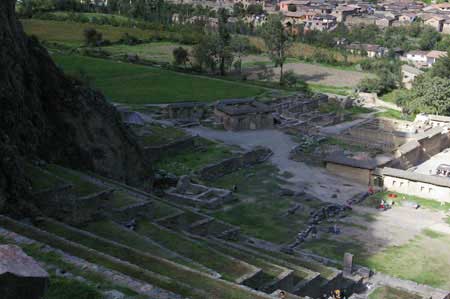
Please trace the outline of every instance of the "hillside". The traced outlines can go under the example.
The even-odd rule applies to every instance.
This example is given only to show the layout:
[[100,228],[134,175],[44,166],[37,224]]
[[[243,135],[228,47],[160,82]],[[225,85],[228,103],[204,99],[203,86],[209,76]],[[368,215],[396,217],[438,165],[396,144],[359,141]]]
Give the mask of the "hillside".
[[0,1],[0,110],[2,114],[0,121],[0,150],[2,154],[0,160],[0,212],[15,214],[28,214],[34,210],[33,205],[25,199],[32,190],[23,166],[31,161],[39,161],[54,162],[74,168],[93,171],[105,176],[136,185],[140,184],[150,176],[150,167],[144,161],[141,149],[121,122],[119,114],[113,106],[107,102],[102,94],[86,87],[76,79],[66,76],[55,65],[44,48],[34,39],[26,36],[14,13],[15,0]]

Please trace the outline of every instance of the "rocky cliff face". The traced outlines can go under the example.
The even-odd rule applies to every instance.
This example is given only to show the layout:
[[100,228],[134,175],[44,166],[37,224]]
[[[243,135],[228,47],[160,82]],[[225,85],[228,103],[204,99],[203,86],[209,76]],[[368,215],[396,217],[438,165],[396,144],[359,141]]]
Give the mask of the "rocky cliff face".
[[0,212],[27,213],[34,208],[27,200],[27,195],[30,191],[30,185],[22,167],[26,160],[40,159],[78,169],[91,170],[103,175],[135,185],[142,183],[150,176],[150,167],[144,160],[141,149],[120,121],[120,117],[115,108],[106,101],[103,95],[86,87],[75,79],[65,76],[55,65],[44,48],[35,39],[27,37],[15,15],[15,0],[0,0],[0,190]]

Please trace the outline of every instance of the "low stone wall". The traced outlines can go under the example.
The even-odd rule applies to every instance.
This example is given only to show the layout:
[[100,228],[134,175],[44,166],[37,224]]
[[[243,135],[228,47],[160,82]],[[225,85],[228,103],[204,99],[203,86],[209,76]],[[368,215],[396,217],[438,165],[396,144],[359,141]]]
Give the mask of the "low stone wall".
[[186,150],[187,149],[194,148],[196,145],[197,136],[189,136],[183,138],[164,145],[158,146],[150,146],[144,147],[144,153],[147,158],[152,161],[158,160],[162,155],[172,155]]
[[234,172],[244,167],[254,165],[265,162],[267,160],[268,160],[273,153],[270,149],[262,147],[258,147],[241,155],[243,156],[230,158],[217,163],[211,164],[198,171],[198,174],[201,179],[208,180],[213,180]]

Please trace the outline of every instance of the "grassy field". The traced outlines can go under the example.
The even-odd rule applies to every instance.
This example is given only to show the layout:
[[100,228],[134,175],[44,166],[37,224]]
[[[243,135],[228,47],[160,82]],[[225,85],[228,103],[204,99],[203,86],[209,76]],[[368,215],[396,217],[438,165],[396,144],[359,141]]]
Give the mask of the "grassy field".
[[250,97],[258,95],[264,92],[263,88],[245,84],[191,75],[155,68],[81,56],[61,55],[54,55],[53,57],[57,64],[62,67],[65,72],[76,76],[80,71],[92,78],[93,85],[101,91],[114,102],[133,104],[163,103],[189,101],[199,101],[210,102],[221,99]]
[[221,144],[204,139],[200,139],[198,148],[186,150],[183,152],[175,155],[165,156],[160,159],[154,167],[176,174],[174,175],[185,175],[200,169],[205,166],[214,162],[218,162],[232,156],[232,153],[229,148]]
[[381,252],[364,260],[364,264],[372,268],[385,273],[405,279],[412,280],[424,284],[445,289],[450,289],[450,282],[448,278],[450,266],[450,253],[448,250],[448,244],[450,244],[450,236],[426,230],[421,234],[407,244],[400,246],[392,246]]
[[145,146],[154,146],[166,144],[182,138],[187,136],[184,131],[175,127],[167,126],[163,126],[159,124],[150,124],[152,125],[147,125],[143,128],[135,128],[134,131],[138,133],[142,130],[147,133],[142,135],[138,134],[140,142]]
[[171,63],[173,60],[173,50],[178,47],[182,47],[190,51],[192,47],[173,42],[155,42],[151,43],[147,43],[136,45],[131,46],[122,44],[109,46],[102,48],[114,56],[122,56],[127,54],[131,54],[138,55],[139,59],[144,60],[156,62],[160,62]]
[[422,297],[418,295],[408,292],[404,290],[394,288],[387,286],[381,286],[377,288],[367,297],[370,299],[421,299]]
[[376,117],[382,117],[394,119],[403,120],[410,120],[410,121],[414,120],[414,116],[411,116],[403,113],[397,110],[391,109],[387,109],[386,111],[380,112],[375,114]]
[[278,171],[274,166],[267,164],[262,164],[249,168],[245,168],[211,182],[215,186],[230,189],[236,186],[237,190],[236,194],[241,202],[221,211],[214,213],[214,216],[224,221],[240,226],[244,232],[253,236],[278,243],[290,242],[304,225],[307,218],[307,211],[302,211],[290,216],[285,215],[287,210],[295,204],[291,197],[280,196],[281,190],[279,186],[280,180],[278,176]]
[[[318,47],[298,42],[295,42],[289,50],[288,55],[295,58],[303,57],[308,58],[313,58],[319,50],[327,55],[332,56],[337,60],[341,62],[345,60],[342,54],[335,50],[319,48]],[[254,46],[261,51],[265,51],[265,47],[264,42],[260,37],[250,37],[250,43]],[[347,60],[348,62],[355,63],[359,62],[365,59],[364,57],[355,55],[348,55]]]
[[95,28],[103,34],[103,38],[112,42],[118,41],[126,32],[141,39],[146,39],[150,37],[151,32],[135,28],[117,27],[106,25],[87,24],[70,22],[52,21],[32,19],[21,19],[25,32],[29,35],[33,35],[37,37],[42,41],[54,42],[66,45],[66,46],[77,47],[82,46],[84,42],[83,35],[84,30],[88,28]]
[[[363,202],[365,206],[374,207],[378,207],[378,206],[383,198],[387,202],[394,200],[398,204],[402,205],[403,199],[410,202],[414,202],[418,204],[423,208],[425,208],[437,211],[442,211],[447,212],[450,208],[450,203],[446,203],[442,204],[439,202],[434,200],[426,199],[414,196],[402,194],[394,192],[378,192],[372,196],[367,199]],[[394,194],[398,196],[395,198],[390,198],[388,194]]]

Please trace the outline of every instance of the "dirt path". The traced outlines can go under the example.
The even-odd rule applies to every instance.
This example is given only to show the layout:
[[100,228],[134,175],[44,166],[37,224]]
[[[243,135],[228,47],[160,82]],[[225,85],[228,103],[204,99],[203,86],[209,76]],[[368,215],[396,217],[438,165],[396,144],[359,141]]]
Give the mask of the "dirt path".
[[245,149],[250,149],[256,146],[264,146],[270,148],[274,154],[270,161],[279,168],[281,172],[289,172],[293,176],[287,180],[291,184],[290,188],[300,191],[305,187],[308,192],[323,200],[331,202],[339,202],[343,203],[348,199],[353,197],[358,193],[366,191],[366,187],[357,184],[332,175],[322,168],[310,166],[304,163],[293,161],[289,159],[289,154],[292,148],[296,145],[288,135],[276,130],[265,130],[233,132],[215,130],[203,127],[196,127],[188,129],[190,133],[199,135],[203,137],[220,141],[230,145],[237,145]]

